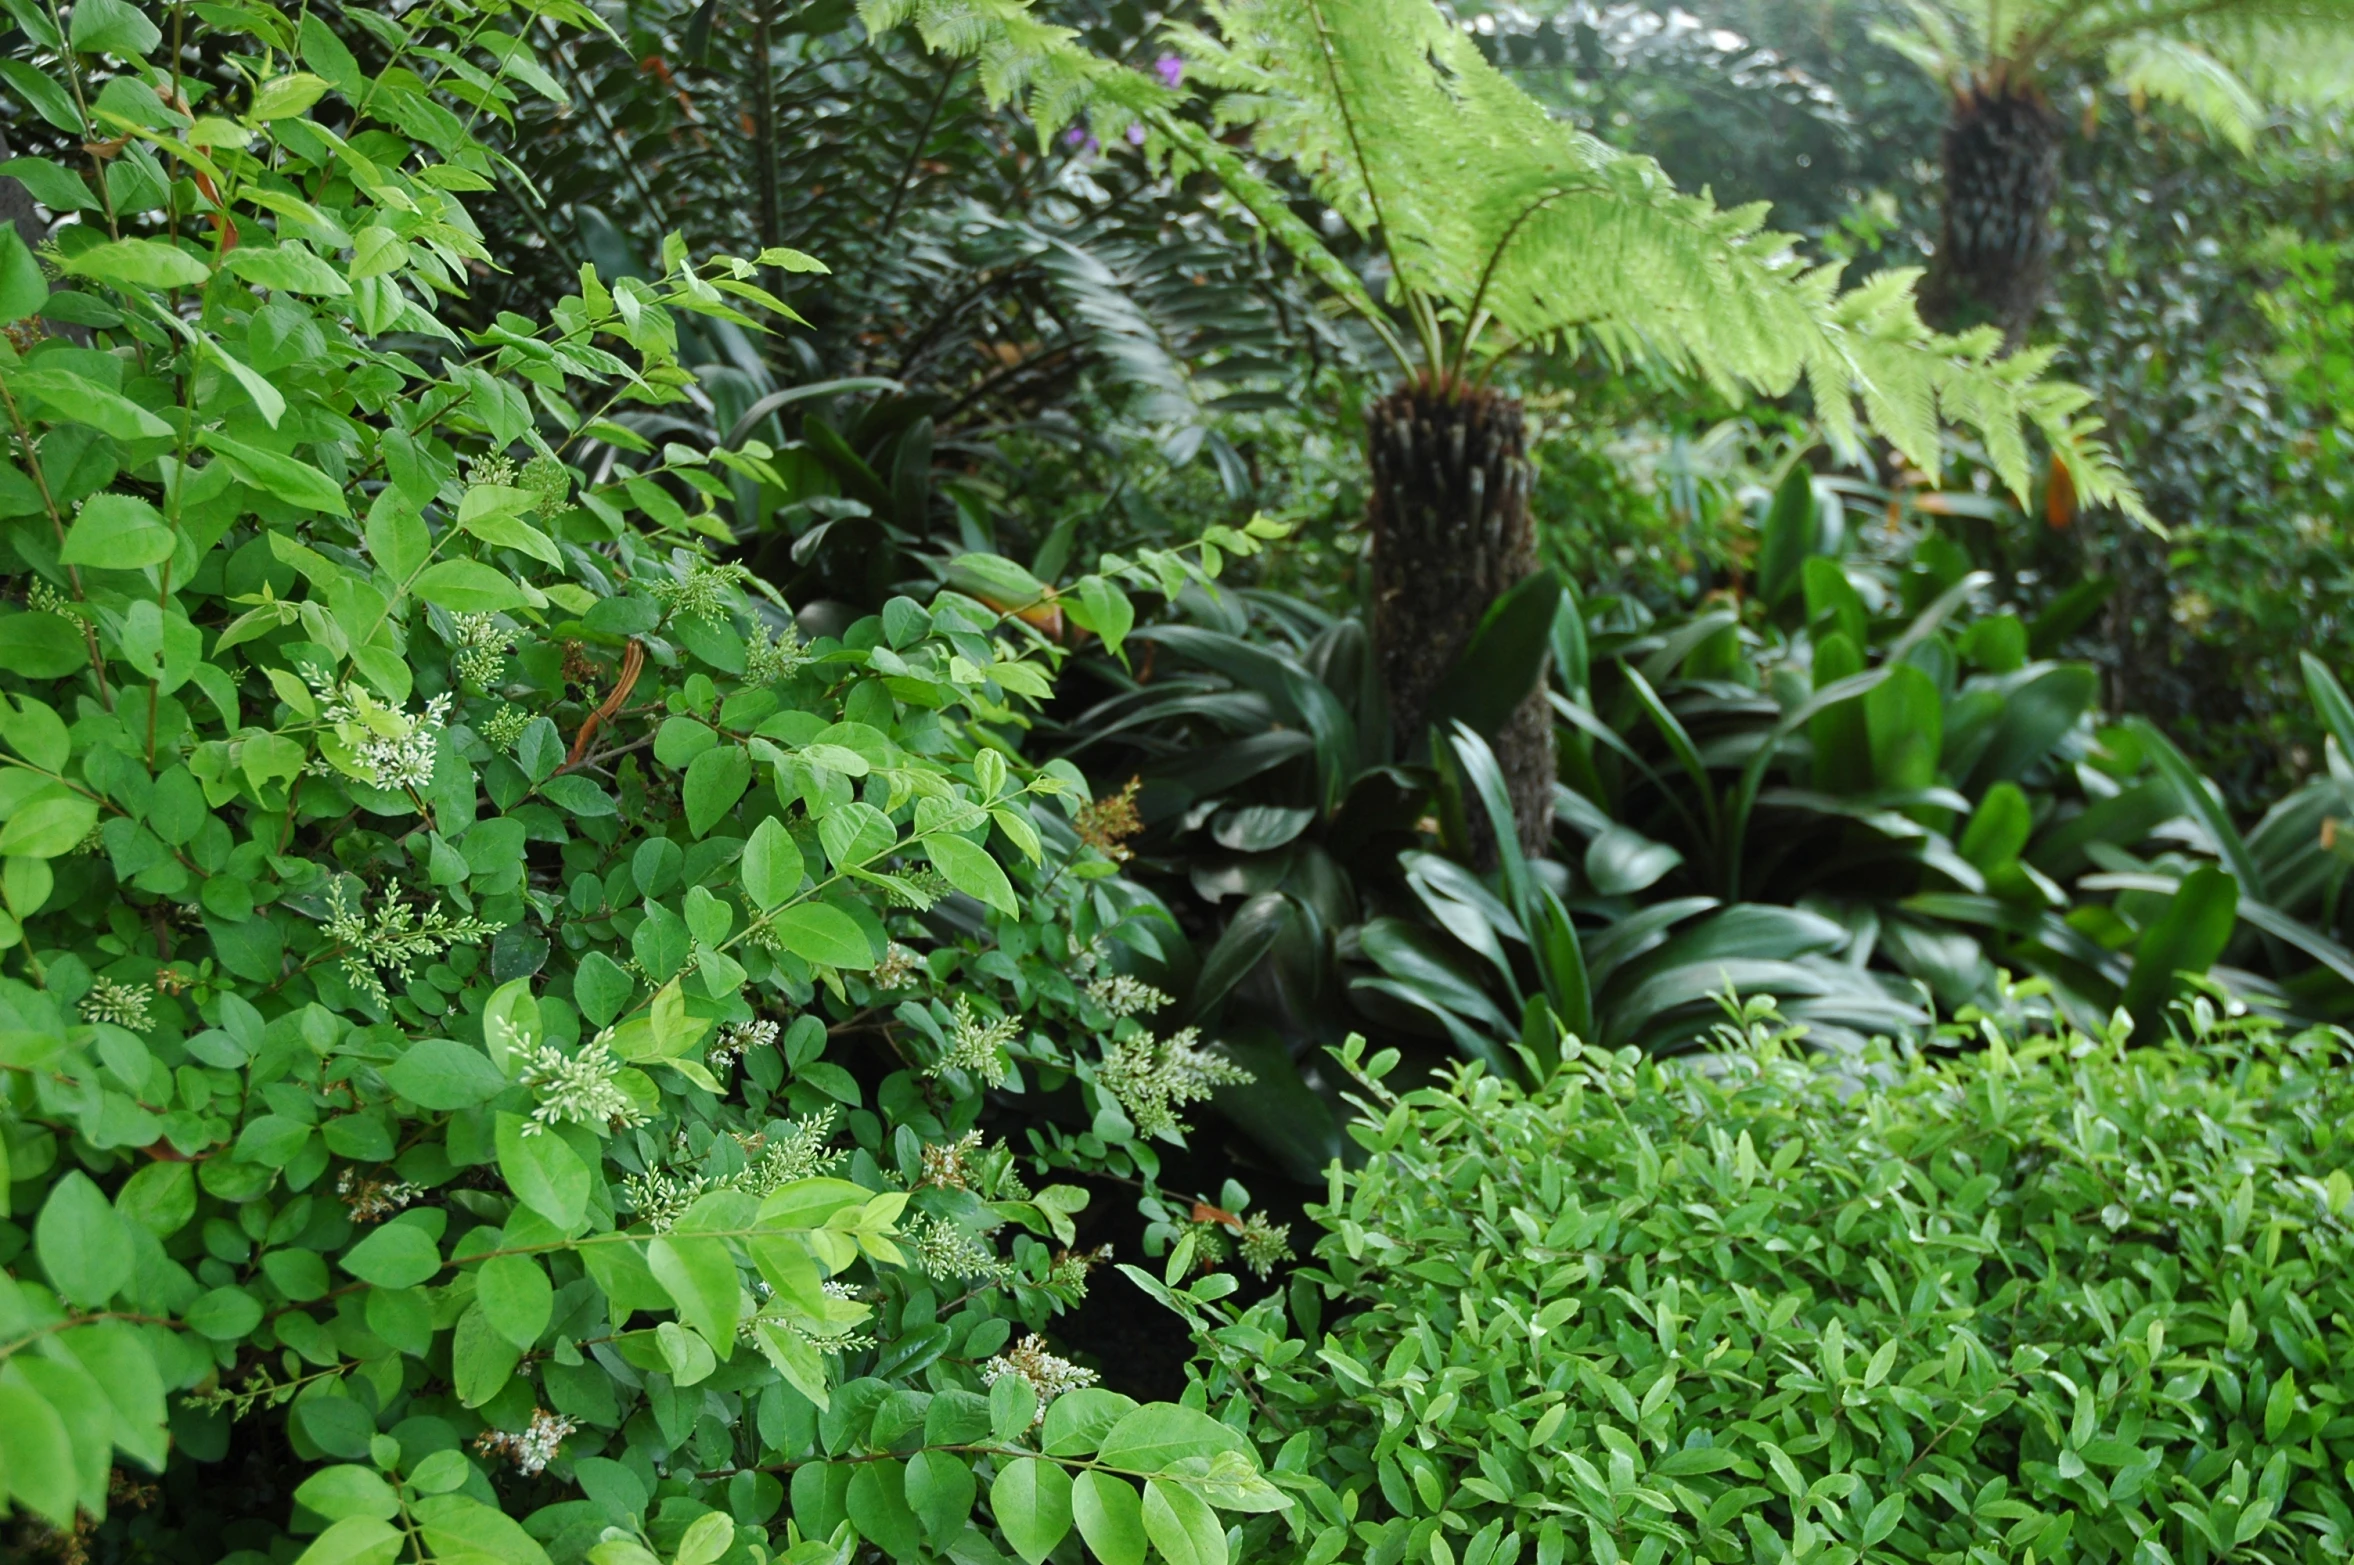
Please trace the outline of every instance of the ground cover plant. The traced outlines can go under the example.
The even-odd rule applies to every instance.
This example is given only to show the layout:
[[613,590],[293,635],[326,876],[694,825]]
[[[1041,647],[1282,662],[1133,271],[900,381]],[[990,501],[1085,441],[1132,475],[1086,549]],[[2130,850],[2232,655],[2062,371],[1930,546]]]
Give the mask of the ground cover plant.
[[1253,1437],[1299,1510],[1249,1521],[1243,1548],[1251,1559],[1535,1561],[2344,1558],[2354,1526],[2354,1428],[2342,1383],[2354,1193],[2346,1164],[2347,1036],[2252,1026],[2206,997],[2176,1014],[2173,1040],[2138,1045],[2124,1020],[2091,1034],[2013,1037],[1983,1022],[1953,1029],[1966,1054],[1878,1050],[1856,1071],[1826,1068],[1766,1000],[1734,1002],[1719,1053],[1703,1067],[1571,1046],[1559,1071],[1532,1090],[1473,1065],[1427,1087],[1389,1084],[1397,1056],[1347,1045],[1363,1166],[1332,1174],[1314,1257],[1280,1298],[1237,1312],[1168,1296],[1203,1323],[1209,1404]]
[[[1075,771],[1023,765],[996,733],[1049,690],[1053,649],[1014,613],[1053,596],[1007,561],[972,561],[1005,604],[944,592],[807,641],[762,582],[710,553],[732,474],[761,474],[772,450],[654,447],[610,415],[689,399],[676,345],[692,317],[752,332],[792,322],[758,270],[823,270],[797,251],[699,259],[668,243],[654,278],[578,276],[566,297],[460,334],[437,313],[485,252],[466,203],[502,166],[475,129],[543,79],[528,29],[585,21],[562,4],[494,19],[458,6],[344,17],[385,59],[369,73],[325,20],[257,5],[208,8],[194,55],[120,0],[83,0],[69,20],[18,4],[7,91],[88,150],[9,167],[63,223],[35,250],[0,226],[0,531],[8,554],[0,776],[0,1100],[7,1173],[0,1286],[0,1472],[14,1557],[352,1562],[831,1559],[856,1545],[1038,1562],[1083,1518],[1196,1560],[1223,1556],[1219,1514],[1277,1502],[1239,1438],[1195,1411],[1103,1390],[1035,1335],[1101,1259],[1072,1247],[1087,1192],[1053,1173],[1110,1171],[1152,1190],[1152,1142],[1232,1066],[1150,1021],[1157,997],[1115,973],[1121,941],[1151,941],[1072,818],[1086,801]],[[1059,611],[1116,645],[1134,613],[1120,582],[1173,593],[1260,541],[1225,533],[1076,583]],[[1008,1149],[977,1124],[992,1089],[1062,1092],[1074,1121]],[[622,454],[585,475],[568,458],[588,438]],[[1263,1227],[1244,1237],[1262,1267],[1282,1248]]]

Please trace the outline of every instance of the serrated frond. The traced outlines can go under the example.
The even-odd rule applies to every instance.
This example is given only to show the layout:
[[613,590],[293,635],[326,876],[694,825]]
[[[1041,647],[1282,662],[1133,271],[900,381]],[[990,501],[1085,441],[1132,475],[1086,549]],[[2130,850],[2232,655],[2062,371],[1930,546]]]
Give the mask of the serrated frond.
[[2119,42],[2109,50],[2108,67],[2113,80],[2134,93],[2184,109],[2241,150],[2250,151],[2265,110],[2248,84],[2211,54],[2187,42],[2172,38],[2140,37]]

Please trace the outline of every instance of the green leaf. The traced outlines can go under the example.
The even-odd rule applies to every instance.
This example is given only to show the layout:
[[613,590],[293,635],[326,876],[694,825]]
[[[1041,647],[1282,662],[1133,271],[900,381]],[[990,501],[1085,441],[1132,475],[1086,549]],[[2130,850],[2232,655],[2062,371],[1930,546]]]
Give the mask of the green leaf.
[[1104,1466],[1145,1473],[1162,1473],[1176,1463],[1192,1458],[1206,1459],[1226,1450],[1257,1460],[1245,1436],[1203,1412],[1170,1402],[1142,1405],[1119,1421],[1105,1437],[1096,1457]]
[[249,1292],[234,1286],[221,1286],[202,1295],[184,1309],[183,1320],[190,1330],[213,1341],[235,1341],[249,1335],[259,1323],[263,1312],[260,1304]]
[[[1097,1387],[1081,1387],[1058,1396],[1047,1411],[1040,1430],[1041,1449],[1052,1455],[1093,1455],[1106,1435],[1139,1405],[1132,1398]],[[1050,1187],[1038,1197],[1042,1206],[1058,1190],[1069,1187]]]
[[430,1111],[448,1112],[480,1105],[504,1090],[508,1081],[480,1050],[446,1039],[423,1039],[414,1044],[400,1058],[381,1070],[385,1080],[399,1095]]
[[1011,1442],[1030,1429],[1037,1418],[1037,1394],[1027,1380],[1021,1376],[1006,1375],[1000,1377],[990,1386],[989,1397],[992,1434],[1001,1442]]
[[1071,1477],[1062,1466],[1034,1458],[1017,1458],[1003,1465],[991,1486],[990,1501],[993,1518],[1017,1555],[1029,1565],[1039,1565],[1072,1528]]
[[1916,792],[1934,785],[1943,742],[1943,708],[1935,684],[1924,670],[1908,663],[1890,667],[1885,678],[1864,697],[1875,787],[1890,793]]
[[341,1256],[339,1263],[344,1270],[363,1281],[385,1288],[402,1288],[427,1281],[442,1269],[442,1260],[434,1238],[421,1226],[412,1222],[390,1222],[379,1227]]
[[2204,827],[2217,846],[2223,861],[2249,897],[2266,901],[2266,887],[2260,869],[2228,813],[2207,782],[2164,734],[2146,719],[2131,718],[2125,726],[2143,744],[2160,776],[2173,788],[2185,810]]
[[531,601],[523,589],[507,574],[475,560],[456,559],[439,561],[418,575],[412,589],[415,595],[432,604],[457,613],[494,613],[518,607]]
[[67,1426],[47,1401],[26,1386],[0,1380],[0,1474],[4,1474],[11,1498],[63,1530],[71,1530],[79,1492],[73,1444]]
[[197,439],[227,463],[239,481],[298,507],[347,518],[350,514],[342,488],[314,466],[293,457],[255,447],[213,431],[201,431]]
[[496,1117],[494,1142],[499,1170],[519,1200],[560,1228],[570,1231],[584,1219],[590,1192],[592,1172],[562,1138],[518,1114],[500,1112]]
[[107,241],[82,252],[64,264],[63,272],[127,288],[170,289],[184,287],[201,287],[212,275],[205,263],[174,245],[158,240],[132,238]]
[[1769,608],[1778,608],[1800,582],[1802,565],[1815,550],[1818,532],[1812,473],[1802,462],[1797,462],[1776,491],[1762,531],[1756,566],[1758,594]]
[[2265,1403],[2263,1422],[2265,1440],[2269,1444],[2277,1444],[2285,1433],[2296,1408],[2297,1397],[2296,1376],[2293,1368],[2284,1367],[2268,1393]]
[[37,368],[12,371],[7,376],[12,388],[38,398],[58,416],[86,424],[118,440],[169,439],[174,433],[172,426],[134,401],[63,369]]
[[176,544],[172,530],[152,505],[134,496],[106,492],[92,497],[83,504],[58,555],[61,563],[117,569],[133,569],[159,564],[172,557]]
[[1170,1565],[1226,1565],[1228,1556],[1224,1531],[1208,1503],[1178,1482],[1158,1477],[1148,1480],[1141,1509],[1144,1528],[1153,1545]]
[[307,73],[294,72],[265,81],[256,89],[248,114],[253,121],[265,121],[296,117],[303,114],[323,97],[329,86],[327,81]]
[[314,13],[305,12],[298,34],[298,49],[303,62],[348,98],[358,98],[367,81],[352,53]]
[[1861,1540],[1866,1548],[1872,1547],[1887,1538],[1902,1520],[1906,1505],[1906,1495],[1902,1490],[1889,1493],[1875,1504],[1866,1519]]
[[160,31],[130,0],[75,0],[69,24],[69,41],[77,52],[108,52],[126,61],[139,61],[155,49],[161,39]]
[[51,1189],[35,1223],[35,1247],[44,1272],[62,1297],[85,1309],[100,1309],[131,1281],[135,1256],[126,1223],[95,1184],[77,1168],[64,1174]]
[[552,1565],[546,1551],[520,1524],[496,1509],[462,1493],[443,1493],[415,1503],[411,1509],[420,1524],[431,1557],[442,1565]]
[[924,1530],[907,1499],[902,1463],[888,1458],[861,1464],[850,1478],[845,1503],[851,1523],[862,1537],[896,1561],[914,1561],[921,1557]]
[[45,679],[56,678],[88,665],[91,657],[78,623],[54,614],[18,612],[0,615],[0,665],[26,678]]
[[1148,1537],[1143,1518],[1141,1494],[1131,1483],[1109,1474],[1090,1470],[1081,1473],[1074,1482],[1072,1500],[1073,1515],[1082,1539],[1103,1565],[1143,1565]]
[[946,1451],[921,1450],[908,1461],[905,1478],[905,1502],[922,1524],[924,1533],[935,1549],[944,1549],[961,1534],[968,1521],[979,1490],[970,1466],[962,1457]]
[[97,825],[98,811],[96,803],[78,795],[53,792],[21,805],[0,828],[0,856],[54,860],[73,852]]
[[695,1328],[714,1349],[723,1352],[734,1343],[742,1291],[737,1268],[726,1243],[718,1238],[675,1232],[652,1239],[647,1248],[647,1265],[672,1300],[682,1321]]
[[470,1304],[458,1318],[451,1340],[451,1378],[462,1406],[480,1407],[497,1397],[510,1381],[523,1351],[493,1329],[479,1303]]
[[2135,948],[2133,968],[2119,1003],[2133,1016],[2138,1032],[2150,1040],[2164,1035],[2164,1007],[2178,989],[2179,974],[2203,975],[2222,955],[2236,926],[2240,887],[2228,870],[2206,864],[2185,877],[2159,917],[2144,931]]
[[0,59],[0,78],[54,128],[78,139],[87,133],[83,119],[66,91],[42,71],[25,61],[14,59]]
[[181,1161],[158,1161],[136,1170],[117,1192],[114,1203],[119,1214],[160,1239],[176,1233],[194,1216],[196,1208],[196,1183],[192,1165]]
[[782,947],[808,962],[861,972],[875,967],[877,959],[864,932],[847,914],[822,903],[808,902],[786,909],[773,917],[768,927]]
[[986,850],[955,834],[944,833],[924,838],[924,851],[952,887],[1012,917],[1019,914],[1019,905],[1012,887],[1002,868]]
[[1540,684],[1550,654],[1553,625],[1563,595],[1560,579],[1547,568],[1522,579],[1488,606],[1456,661],[1440,677],[1427,703],[1428,720],[1443,733],[1457,720],[1491,740]]
[[373,1517],[388,1519],[398,1514],[399,1502],[393,1490],[374,1470],[356,1465],[336,1465],[315,1472],[294,1490],[296,1502],[331,1522],[353,1517]]
[[759,909],[766,910],[780,905],[798,890],[805,870],[802,854],[781,821],[771,816],[757,826],[746,843],[739,871],[745,891]]
[[712,1565],[727,1553],[735,1541],[735,1523],[724,1512],[710,1512],[695,1519],[681,1536],[672,1565]]
[[0,225],[0,323],[12,323],[37,314],[49,297],[50,290],[46,278],[13,224]]
[[749,752],[739,744],[723,744],[707,750],[694,758],[687,771],[680,795],[691,834],[702,838],[735,804],[749,786],[752,770]]
[[523,1255],[505,1255],[483,1262],[477,1274],[476,1297],[492,1330],[523,1350],[533,1347],[547,1327],[552,1316],[554,1293],[546,1272],[534,1258]]

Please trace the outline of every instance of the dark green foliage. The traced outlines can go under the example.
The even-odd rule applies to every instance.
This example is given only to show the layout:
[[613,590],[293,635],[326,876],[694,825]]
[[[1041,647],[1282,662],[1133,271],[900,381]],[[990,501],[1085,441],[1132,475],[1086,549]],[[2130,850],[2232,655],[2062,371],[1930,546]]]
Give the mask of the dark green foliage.
[[2187,1014],[2190,1046],[2126,1051],[2120,1033],[2020,1038],[1986,1025],[1959,1058],[1875,1051],[1829,1070],[1760,1002],[1739,1008],[1705,1068],[1580,1049],[1534,1094],[1473,1066],[1419,1091],[1386,1086],[1397,1056],[1343,1050],[1361,1109],[1362,1168],[1333,1174],[1314,1265],[1295,1273],[1288,1295],[1238,1312],[1169,1296],[1202,1326],[1210,1403],[1252,1434],[1299,1510],[1247,1524],[1244,1551],[1258,1561],[1737,1561],[1805,1553],[1828,1560],[2342,1558],[2354,1539],[2354,1431],[2337,1367],[2346,1353],[2354,1191],[2342,1165],[2353,1090],[2346,1037],[2224,1022],[2203,998]]
[[[1156,1141],[1182,1144],[1182,1109],[1243,1069],[1146,1019],[1164,1003],[1118,969],[1161,948],[1169,921],[1076,826],[1084,780],[1018,760],[1001,737],[1050,696],[1061,653],[1021,616],[1066,616],[1116,650],[1142,593],[1195,591],[1283,530],[1262,522],[1047,585],[993,553],[959,562],[981,591],[934,590],[808,628],[742,566],[711,558],[739,484],[780,488],[775,445],[647,440],[698,393],[681,354],[791,323],[759,277],[812,264],[793,250],[699,258],[672,234],[645,276],[582,266],[561,295],[463,334],[432,307],[487,256],[467,202],[503,164],[460,109],[507,118],[518,82],[544,89],[534,35],[589,20],[562,2],[495,17],[456,4],[348,14],[349,34],[254,3],[181,16],[222,81],[176,80],[157,28],[129,4],[81,0],[66,34],[14,5],[7,90],[95,144],[102,124],[136,127],[113,161],[33,157],[16,166],[60,223],[37,253],[0,225],[0,952],[0,1515],[7,1551],[212,1562],[748,1565],[925,1550],[1034,1565],[1078,1523],[1052,1496],[1078,1465],[1111,1487],[1098,1502],[1175,1509],[1196,1526],[1276,1499],[1235,1437],[1193,1411],[1113,1394],[1031,1336],[1087,1291],[1083,1176],[1124,1180],[1161,1214]],[[1283,1244],[1230,1184],[1216,1223],[1264,1271]]]

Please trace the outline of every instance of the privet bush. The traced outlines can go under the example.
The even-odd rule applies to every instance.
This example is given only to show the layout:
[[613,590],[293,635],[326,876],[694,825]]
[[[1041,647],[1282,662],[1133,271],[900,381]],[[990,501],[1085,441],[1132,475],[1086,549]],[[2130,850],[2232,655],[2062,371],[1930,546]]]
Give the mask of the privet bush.
[[[1077,1525],[1107,1559],[1223,1565],[1225,1511],[1277,1503],[1241,1438],[1199,1412],[1099,1390],[1030,1334],[1086,1287],[1070,1184],[1031,1186],[977,1126],[987,1089],[1065,1092],[1077,1113],[1019,1148],[1030,1164],[1154,1176],[1149,1140],[1233,1068],[1150,1020],[1161,997],[1112,970],[1115,949],[1151,938],[1072,772],[1024,769],[1000,739],[1049,688],[1051,649],[1015,615],[1050,594],[1008,561],[968,561],[977,594],[896,600],[840,637],[803,644],[782,607],[707,552],[712,497],[769,480],[768,450],[653,449],[604,414],[684,398],[674,314],[788,317],[751,262],[665,251],[659,279],[580,277],[544,322],[510,315],[460,335],[435,312],[484,252],[463,203],[500,165],[476,135],[523,89],[554,91],[528,40],[576,6],[348,8],[342,38],[315,12],[230,0],[153,19],[125,0],[79,0],[69,14],[8,0],[20,34],[4,90],[86,151],[7,166],[63,222],[37,256],[0,225],[0,530],[10,601],[0,612],[0,1116],[8,1218],[0,1230],[0,1486],[12,1545],[76,1558],[102,1524],[167,1560],[724,1562],[1046,1555]],[[1119,579],[1171,593],[1256,539],[1222,529],[1196,554],[1111,562],[1060,607],[1116,648],[1133,616]],[[232,1452],[294,1491],[259,1515],[206,1495]]]
[[1208,1392],[1305,1502],[1298,1526],[1253,1522],[1248,1557],[1452,1565],[1672,1560],[2161,1561],[2344,1559],[2354,1543],[2354,1423],[2343,1367],[2354,1352],[2354,1200],[2345,1130],[2354,1099],[2344,1034],[2279,1035],[2193,1009],[2197,1044],[2126,1050],[2123,1024],[2101,1036],[2008,1040],[1991,1029],[1960,1059],[1876,1051],[1870,1091],[1797,1052],[1766,1003],[1749,1007],[1710,1066],[1580,1050],[1534,1095],[1471,1067],[1439,1086],[1397,1094],[1381,1083],[1395,1059],[1344,1051],[1362,1092],[1363,1171],[1335,1175],[1315,1258],[1289,1293],[1210,1329]]

